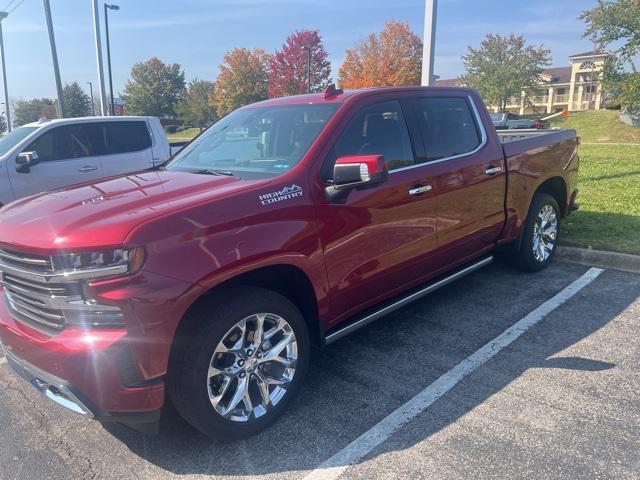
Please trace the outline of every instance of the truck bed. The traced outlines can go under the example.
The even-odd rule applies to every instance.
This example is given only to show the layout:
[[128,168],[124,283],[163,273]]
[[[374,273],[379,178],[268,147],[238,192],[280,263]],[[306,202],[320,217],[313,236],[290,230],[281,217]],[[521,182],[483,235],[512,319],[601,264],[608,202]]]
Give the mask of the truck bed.
[[545,147],[549,147],[555,144],[559,144],[567,140],[576,139],[576,134],[575,130],[569,129],[547,129],[543,130],[529,129],[524,129],[520,130],[513,130],[497,131],[498,137],[503,146],[504,153],[507,160],[511,157],[519,155],[533,149]]

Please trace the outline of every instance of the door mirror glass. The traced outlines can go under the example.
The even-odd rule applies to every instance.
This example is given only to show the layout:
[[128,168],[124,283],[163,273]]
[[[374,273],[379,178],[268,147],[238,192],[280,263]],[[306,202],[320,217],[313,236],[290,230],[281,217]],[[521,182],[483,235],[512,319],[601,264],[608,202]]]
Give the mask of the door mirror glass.
[[19,153],[16,159],[16,171],[19,173],[30,173],[30,168],[38,163],[38,156],[37,152],[33,151],[28,151]]
[[333,174],[333,184],[326,188],[326,192],[330,201],[337,203],[343,203],[351,189],[362,189],[374,187],[385,182],[388,177],[388,168],[385,162],[383,155],[350,155],[338,158],[335,163]]

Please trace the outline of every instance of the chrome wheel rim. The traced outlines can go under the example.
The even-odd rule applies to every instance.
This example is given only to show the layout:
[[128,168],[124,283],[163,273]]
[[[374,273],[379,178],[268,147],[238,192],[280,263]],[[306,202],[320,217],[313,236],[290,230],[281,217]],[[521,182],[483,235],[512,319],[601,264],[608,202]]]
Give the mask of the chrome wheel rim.
[[537,214],[534,226],[533,239],[533,250],[534,258],[539,262],[543,262],[549,258],[555,246],[557,235],[558,223],[556,211],[551,205],[545,205]]
[[216,412],[226,419],[236,422],[246,422],[261,417],[283,400],[295,375],[298,356],[298,344],[293,330],[289,323],[280,316],[270,313],[259,313],[245,318],[238,322],[225,334],[212,355],[207,375],[207,389],[210,401]]

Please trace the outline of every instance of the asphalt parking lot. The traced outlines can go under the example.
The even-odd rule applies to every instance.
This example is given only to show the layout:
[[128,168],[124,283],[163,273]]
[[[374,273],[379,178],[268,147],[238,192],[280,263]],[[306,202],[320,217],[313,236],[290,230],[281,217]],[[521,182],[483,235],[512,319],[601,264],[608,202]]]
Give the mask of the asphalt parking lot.
[[[118,426],[105,427],[67,412],[40,397],[30,386],[12,374],[6,364],[0,365],[0,479],[60,478],[68,479],[175,478],[272,478],[277,479],[336,478],[331,471],[318,468],[466,359],[583,276],[589,267],[557,262],[544,272],[526,275],[497,262],[349,336],[317,354],[301,397],[277,426],[253,438],[238,442],[216,443],[196,433],[173,414],[164,421],[160,436],[144,436]],[[640,276],[607,269],[563,303],[540,318],[528,330],[471,371],[429,405],[378,442],[352,465],[338,465],[341,479],[452,478],[590,478],[640,479]]]

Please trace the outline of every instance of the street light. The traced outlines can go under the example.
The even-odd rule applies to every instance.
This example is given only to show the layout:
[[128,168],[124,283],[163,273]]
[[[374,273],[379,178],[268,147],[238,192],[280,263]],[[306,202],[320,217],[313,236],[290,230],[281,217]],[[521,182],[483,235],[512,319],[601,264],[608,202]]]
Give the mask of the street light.
[[95,116],[95,107],[93,93],[93,87],[92,82],[89,81],[88,83],[90,87],[91,106],[92,110],[92,116]]
[[106,40],[107,54],[107,61],[109,81],[110,95],[110,103],[111,115],[115,115],[114,97],[113,93],[112,74],[111,64],[110,47],[110,42],[108,20],[108,10],[119,10],[119,6],[114,4],[110,4],[104,3],[105,27]]
[[436,29],[437,7],[437,0],[425,0],[424,34],[423,37],[423,54],[421,82],[422,86],[432,86],[435,84],[434,73],[434,59],[435,51]]
[[307,54],[307,79],[308,93],[311,93],[311,47],[309,46],[304,46],[303,49],[306,50]]
[[6,12],[0,12],[0,50],[2,65],[4,87],[5,101],[6,110],[7,126],[8,132],[11,132],[11,125],[9,104],[8,95],[7,81],[5,61],[5,57],[3,37],[2,30],[2,20],[7,19],[8,13]]

